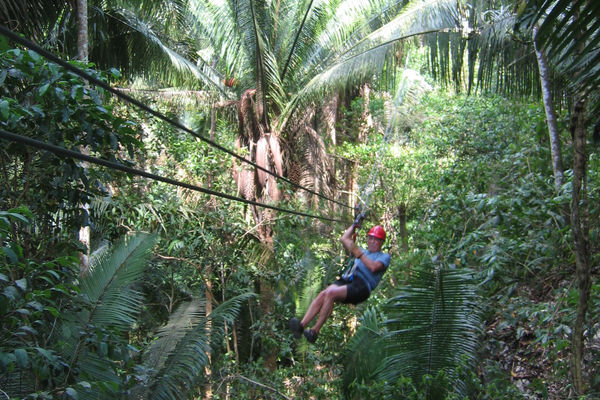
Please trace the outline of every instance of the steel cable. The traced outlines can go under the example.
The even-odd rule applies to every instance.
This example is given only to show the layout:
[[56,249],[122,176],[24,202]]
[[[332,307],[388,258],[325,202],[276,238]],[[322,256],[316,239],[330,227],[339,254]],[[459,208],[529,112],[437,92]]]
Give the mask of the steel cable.
[[299,189],[306,191],[323,199],[334,203],[344,207],[352,209],[352,207],[325,196],[308,188],[306,188],[251,161],[222,146],[210,139],[196,132],[182,124],[149,107],[143,103],[94,77],[77,67],[63,60],[29,40],[20,36],[0,23],[0,33],[12,40],[34,51],[49,60],[59,65],[107,91],[147,112],[155,117],[164,121],[179,129],[184,131],[192,135],[214,147],[258,169]]
[[92,163],[131,174],[162,182],[196,191],[210,195],[244,203],[274,210],[291,214],[329,221],[336,222],[345,222],[341,220],[282,208],[230,195],[172,179],[123,165],[119,163],[91,156],[31,138],[0,129],[0,138],[8,140],[51,152],[58,155],[69,157]]

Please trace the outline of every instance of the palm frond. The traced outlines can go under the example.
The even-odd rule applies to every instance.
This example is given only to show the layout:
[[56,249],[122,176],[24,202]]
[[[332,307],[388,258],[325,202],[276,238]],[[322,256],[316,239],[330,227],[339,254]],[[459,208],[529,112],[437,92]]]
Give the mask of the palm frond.
[[235,5],[230,2],[223,1],[191,0],[188,9],[190,13],[189,22],[193,29],[199,37],[203,37],[206,42],[206,49],[213,52],[212,58],[217,58],[222,65],[226,78],[230,78],[237,74],[238,78],[242,76],[249,63],[243,44],[242,39],[237,28],[238,22]]
[[205,301],[198,299],[193,300],[182,304],[170,315],[168,323],[159,329],[157,333],[158,338],[153,342],[151,346],[146,352],[144,358],[144,363],[157,371],[163,368],[165,361],[188,331],[192,329],[201,322],[205,317]]
[[[120,379],[115,371],[117,367],[108,355],[108,345],[102,339],[96,343],[93,339],[90,346],[87,340],[101,330],[110,331],[114,334],[122,334],[128,330],[141,310],[142,296],[131,287],[140,279],[146,266],[147,259],[155,243],[155,235],[139,233],[122,239],[109,250],[100,252],[92,258],[89,272],[79,281],[80,295],[85,301],[81,311],[65,315],[61,325],[61,352],[70,362],[70,369],[79,371],[79,378],[91,382],[108,382],[119,383]],[[91,391],[81,390],[81,398],[94,398],[98,394]]]
[[600,100],[598,100],[597,89],[600,85],[600,3],[596,1],[578,0],[571,1],[559,0],[540,2],[532,0],[528,0],[524,11],[519,14],[520,18],[517,27],[523,26],[530,29],[535,25],[539,25],[539,30],[536,39],[539,45],[547,54],[550,64],[564,76],[570,87],[572,92],[579,92],[592,95],[595,102],[590,110],[592,114],[597,114],[600,109]]
[[383,340],[385,336],[385,329],[380,322],[381,318],[373,307],[369,307],[364,313],[361,318],[361,325],[344,350],[342,356],[343,372],[341,377],[342,381],[342,389],[346,398],[351,398],[351,387],[353,383],[366,383],[372,381],[378,368],[385,357],[385,349]]
[[300,281],[297,287],[299,288],[299,294],[296,299],[296,314],[303,315],[309,307],[310,303],[318,294],[322,290],[324,281],[324,272],[322,266],[316,263],[314,259],[307,253],[300,263],[304,273],[304,277]]
[[[159,331],[159,339],[153,343],[147,352],[145,366],[153,369],[154,373],[150,379],[153,382],[147,382],[136,389],[138,393],[148,391],[146,398],[157,399],[187,399],[194,386],[204,375],[204,367],[208,365],[212,342],[214,347],[223,340],[225,329],[225,323],[233,324],[242,305],[255,295],[251,293],[247,293],[232,298],[218,306],[207,318],[204,314],[205,310],[204,303],[195,300],[180,306],[177,311],[170,317],[168,324]],[[210,333],[208,329],[207,320],[211,320]]]
[[[207,85],[217,90],[227,98],[233,98],[233,95],[222,82],[224,77],[219,72],[214,69],[208,61],[202,59],[200,55],[196,55],[196,62],[191,61],[163,41],[152,27],[152,24],[139,18],[136,14],[126,9],[114,10],[120,14],[118,19],[147,39],[146,40],[146,46],[153,45],[168,59],[172,67],[184,73],[190,74]],[[140,48],[135,51],[139,52]]]
[[304,58],[299,73],[313,75],[320,72],[343,52],[350,48],[397,15],[398,9],[403,6],[403,2],[379,0],[347,0],[340,3],[334,10],[330,10],[327,14],[335,14],[330,17],[326,14],[326,28],[315,32],[316,41]]
[[481,300],[477,295],[472,279],[472,272],[468,270],[452,270],[439,267],[431,270],[421,270],[416,272],[410,285],[400,289],[397,295],[390,300],[386,308],[388,319],[385,324],[389,331],[386,340],[386,348],[389,353],[377,375],[379,379],[395,382],[401,376],[411,377],[414,382],[421,382],[424,375],[436,376],[442,371],[455,383],[453,388],[448,388],[448,392],[455,392],[462,396],[466,395],[465,383],[457,375],[457,369],[465,364],[472,369],[476,366],[476,356],[478,345],[478,338],[482,328],[481,321]]
[[62,18],[67,12],[71,8],[68,2],[56,0],[5,0],[0,3],[0,23],[19,33],[40,43],[45,44],[52,44],[66,27],[64,18]]
[[146,265],[146,261],[155,243],[155,236],[139,233],[125,238],[115,245],[113,251],[98,258],[90,267],[90,272],[80,281],[81,294],[87,297],[91,307],[80,315],[80,321],[84,324],[91,324],[114,328],[124,331],[128,329],[136,319],[142,299],[142,295],[131,287],[142,275]]
[[398,16],[391,21],[348,48],[344,48],[326,65],[320,65],[316,68],[323,71],[315,75],[307,74],[310,79],[300,91],[292,98],[283,114],[281,125],[287,123],[287,118],[299,105],[311,100],[316,96],[333,89],[342,89],[357,82],[370,79],[378,71],[383,70],[390,52],[398,42],[417,35],[422,35],[431,32],[458,28],[458,16],[456,0],[416,0],[407,5]]
[[[274,49],[284,49],[288,54],[282,54],[285,60],[281,74],[281,81],[285,80],[289,68],[299,64],[304,60],[308,49],[312,47],[313,39],[326,24],[331,13],[328,9],[329,2],[322,0],[308,0],[300,2],[291,2],[294,6],[294,14],[290,13],[287,14],[288,18],[281,21],[278,33],[275,37],[280,42],[274,45]],[[293,25],[295,33],[290,30],[288,25],[293,22],[298,22]],[[293,37],[288,36],[294,33]]]
[[207,318],[207,319],[211,321],[211,336],[213,339],[213,347],[220,344],[225,334],[225,328],[226,324],[230,325],[234,323],[243,305],[252,299],[256,297],[256,294],[250,292],[241,294],[225,301],[215,308]]

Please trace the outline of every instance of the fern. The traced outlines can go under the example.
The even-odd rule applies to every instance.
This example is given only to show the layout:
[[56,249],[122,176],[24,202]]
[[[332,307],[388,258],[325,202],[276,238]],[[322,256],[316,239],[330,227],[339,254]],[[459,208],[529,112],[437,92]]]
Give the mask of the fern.
[[[100,382],[106,387],[111,387],[107,383],[119,384],[120,380],[116,372],[116,366],[108,356],[108,346],[100,337],[97,342],[88,340],[101,332],[110,332],[119,336],[125,334],[134,322],[141,309],[142,303],[142,295],[132,287],[142,276],[150,252],[155,243],[155,236],[139,233],[121,240],[109,251],[100,252],[97,257],[92,258],[89,272],[80,282],[80,297],[87,302],[80,312],[65,315],[65,319],[62,324],[62,353],[70,359],[70,371],[78,370],[80,378],[93,382]],[[80,390],[79,398],[98,398],[99,394],[91,390]]]
[[341,377],[342,381],[342,390],[346,398],[350,398],[350,389],[354,383],[358,383],[371,381],[381,362],[385,355],[385,349],[383,345],[383,340],[385,331],[380,322],[380,318],[375,308],[369,307],[362,316],[361,326],[352,338],[345,349],[342,356],[342,362],[344,369]]
[[431,270],[416,271],[411,285],[401,289],[396,296],[389,301],[387,309],[388,318],[386,325],[389,330],[386,339],[386,348],[389,353],[377,374],[378,379],[395,383],[401,376],[410,377],[415,382],[421,382],[424,376],[438,376],[443,373],[455,386],[444,390],[464,396],[466,391],[465,383],[459,378],[457,370],[464,367],[475,369],[479,334],[481,330],[481,299],[477,296],[472,279],[472,272],[468,270],[453,270],[437,268]]
[[138,394],[144,394],[142,398],[155,399],[186,399],[203,377],[204,369],[209,363],[208,355],[223,339],[225,335],[225,324],[233,324],[243,304],[255,295],[251,293],[247,293],[235,297],[221,304],[207,317],[205,313],[205,302],[194,300],[180,306],[171,316],[167,324],[159,330],[157,339],[146,352],[144,365],[150,372],[149,379],[133,391]]

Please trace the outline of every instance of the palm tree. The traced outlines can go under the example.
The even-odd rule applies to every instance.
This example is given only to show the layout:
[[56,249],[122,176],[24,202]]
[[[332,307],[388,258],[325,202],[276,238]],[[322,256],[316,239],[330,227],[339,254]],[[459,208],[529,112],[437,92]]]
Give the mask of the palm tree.
[[[482,301],[476,293],[472,271],[464,269],[453,269],[438,265],[424,266],[417,270],[409,282],[397,290],[397,294],[389,300],[384,312],[387,319],[381,325],[373,311],[366,311],[363,324],[347,348],[344,361],[345,371],[343,376],[345,393],[350,399],[352,394],[351,383],[385,382],[387,398],[396,398],[399,394],[390,391],[404,389],[399,382],[400,377],[409,377],[414,385],[427,392],[427,398],[438,399],[455,393],[461,398],[467,396],[466,377],[461,371],[474,371],[477,363],[478,338],[481,332]],[[435,378],[426,385],[426,377]]]

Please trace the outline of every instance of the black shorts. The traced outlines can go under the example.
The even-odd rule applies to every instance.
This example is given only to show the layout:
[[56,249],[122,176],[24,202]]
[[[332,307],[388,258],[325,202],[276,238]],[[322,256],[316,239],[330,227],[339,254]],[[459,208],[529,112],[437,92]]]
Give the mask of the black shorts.
[[370,292],[368,287],[362,279],[358,277],[354,277],[353,282],[348,282],[344,280],[338,279],[332,283],[338,286],[347,286],[347,294],[346,299],[341,302],[347,304],[356,304],[360,303],[364,301],[370,296]]

